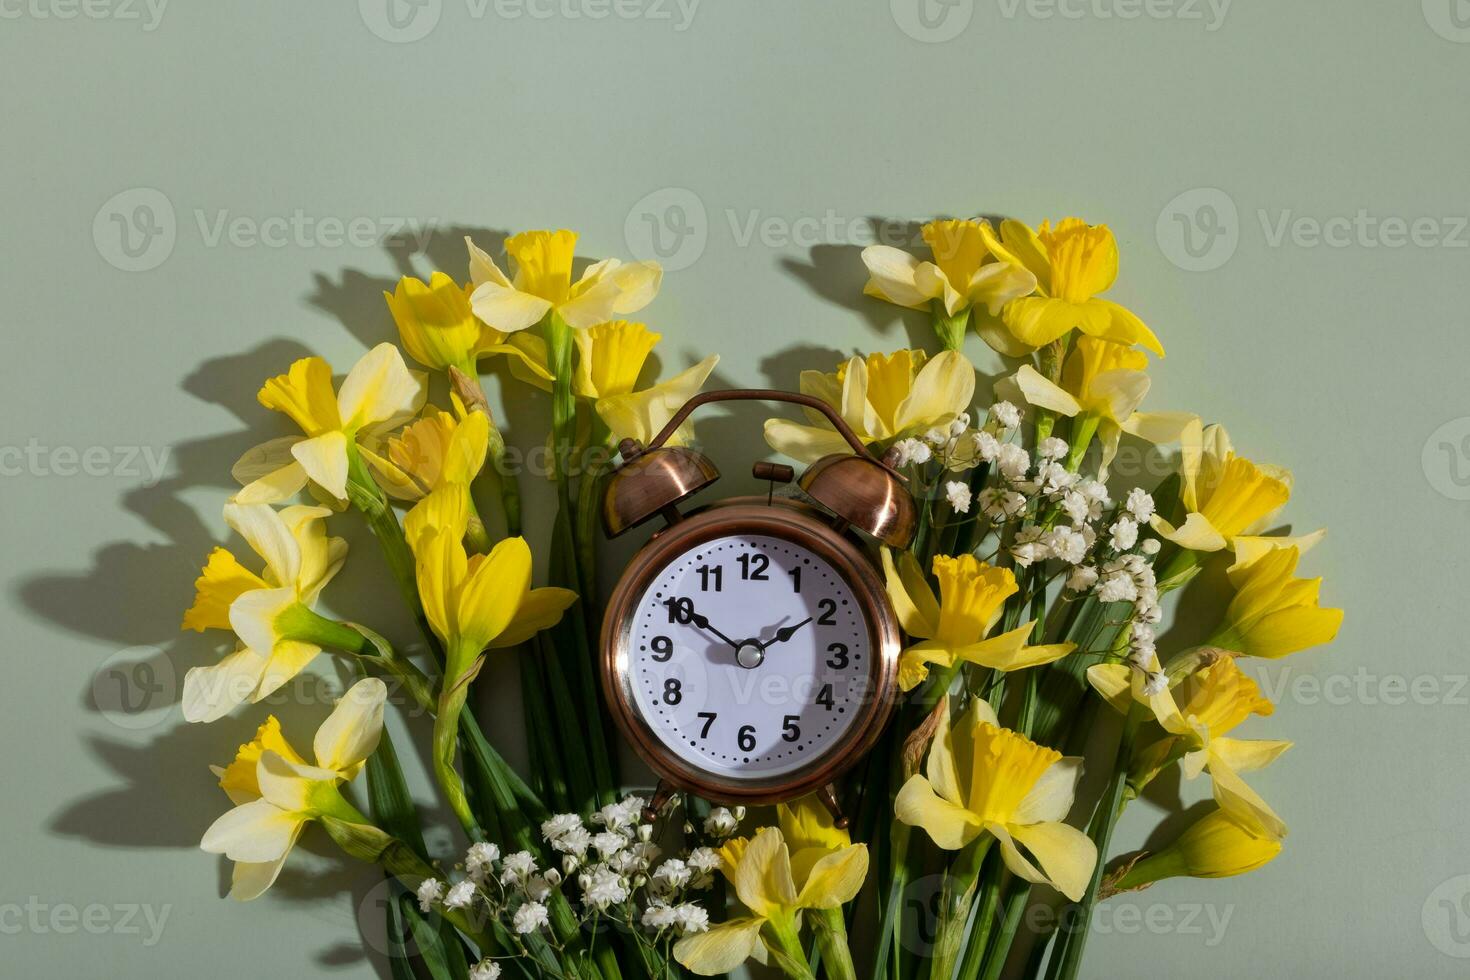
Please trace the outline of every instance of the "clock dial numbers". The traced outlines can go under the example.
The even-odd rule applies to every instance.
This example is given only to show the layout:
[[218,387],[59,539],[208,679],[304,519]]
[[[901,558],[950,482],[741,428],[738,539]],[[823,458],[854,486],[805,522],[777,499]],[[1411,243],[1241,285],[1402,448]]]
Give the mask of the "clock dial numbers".
[[869,627],[850,584],[821,556],[779,536],[738,534],[703,542],[669,561],[650,583],[634,609],[630,640],[630,678],[635,706],[657,738],[691,766],[732,779],[774,777],[814,764],[840,743],[861,715],[873,666]]

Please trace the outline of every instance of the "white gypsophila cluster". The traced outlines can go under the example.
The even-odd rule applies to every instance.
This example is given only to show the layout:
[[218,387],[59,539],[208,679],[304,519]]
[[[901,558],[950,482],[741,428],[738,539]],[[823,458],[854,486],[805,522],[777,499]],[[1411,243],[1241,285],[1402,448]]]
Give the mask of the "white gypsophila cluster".
[[722,840],[734,835],[738,828],[740,821],[744,819],[745,811],[743,807],[737,807],[732,810],[722,806],[713,807],[703,822],[703,828],[706,835],[716,840]]
[[469,975],[470,980],[498,980],[502,972],[501,965],[492,960],[486,959],[478,962],[470,968]]

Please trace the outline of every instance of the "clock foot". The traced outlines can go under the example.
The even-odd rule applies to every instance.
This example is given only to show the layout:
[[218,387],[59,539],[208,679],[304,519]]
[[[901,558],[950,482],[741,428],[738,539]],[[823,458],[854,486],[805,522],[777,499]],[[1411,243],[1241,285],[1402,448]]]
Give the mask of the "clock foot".
[[644,823],[653,823],[676,792],[674,787],[661,779],[655,788],[650,803],[643,808],[641,815]]
[[843,812],[837,797],[835,784],[828,784],[816,792],[818,798],[832,816],[835,826],[840,829],[846,829],[850,822]]

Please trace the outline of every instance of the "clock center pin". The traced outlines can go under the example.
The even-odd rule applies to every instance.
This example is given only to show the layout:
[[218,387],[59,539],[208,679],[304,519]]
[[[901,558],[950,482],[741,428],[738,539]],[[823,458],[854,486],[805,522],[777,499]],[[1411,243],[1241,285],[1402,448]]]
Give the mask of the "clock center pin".
[[764,652],[760,644],[752,640],[747,640],[739,645],[736,651],[736,661],[742,668],[753,669],[761,665],[764,659]]

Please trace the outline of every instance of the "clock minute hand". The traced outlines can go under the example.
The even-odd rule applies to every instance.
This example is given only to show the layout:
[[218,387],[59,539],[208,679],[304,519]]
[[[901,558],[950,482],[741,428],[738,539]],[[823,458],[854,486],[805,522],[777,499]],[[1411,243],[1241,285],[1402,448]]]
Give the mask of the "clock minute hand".
[[763,650],[772,645],[789,641],[801,628],[812,621],[812,616],[796,624],[778,629],[774,637],[769,641],[761,645]]
[[739,644],[728,637],[712,625],[708,619],[699,613],[691,611],[690,620],[696,627],[711,633],[733,648],[738,648]]

